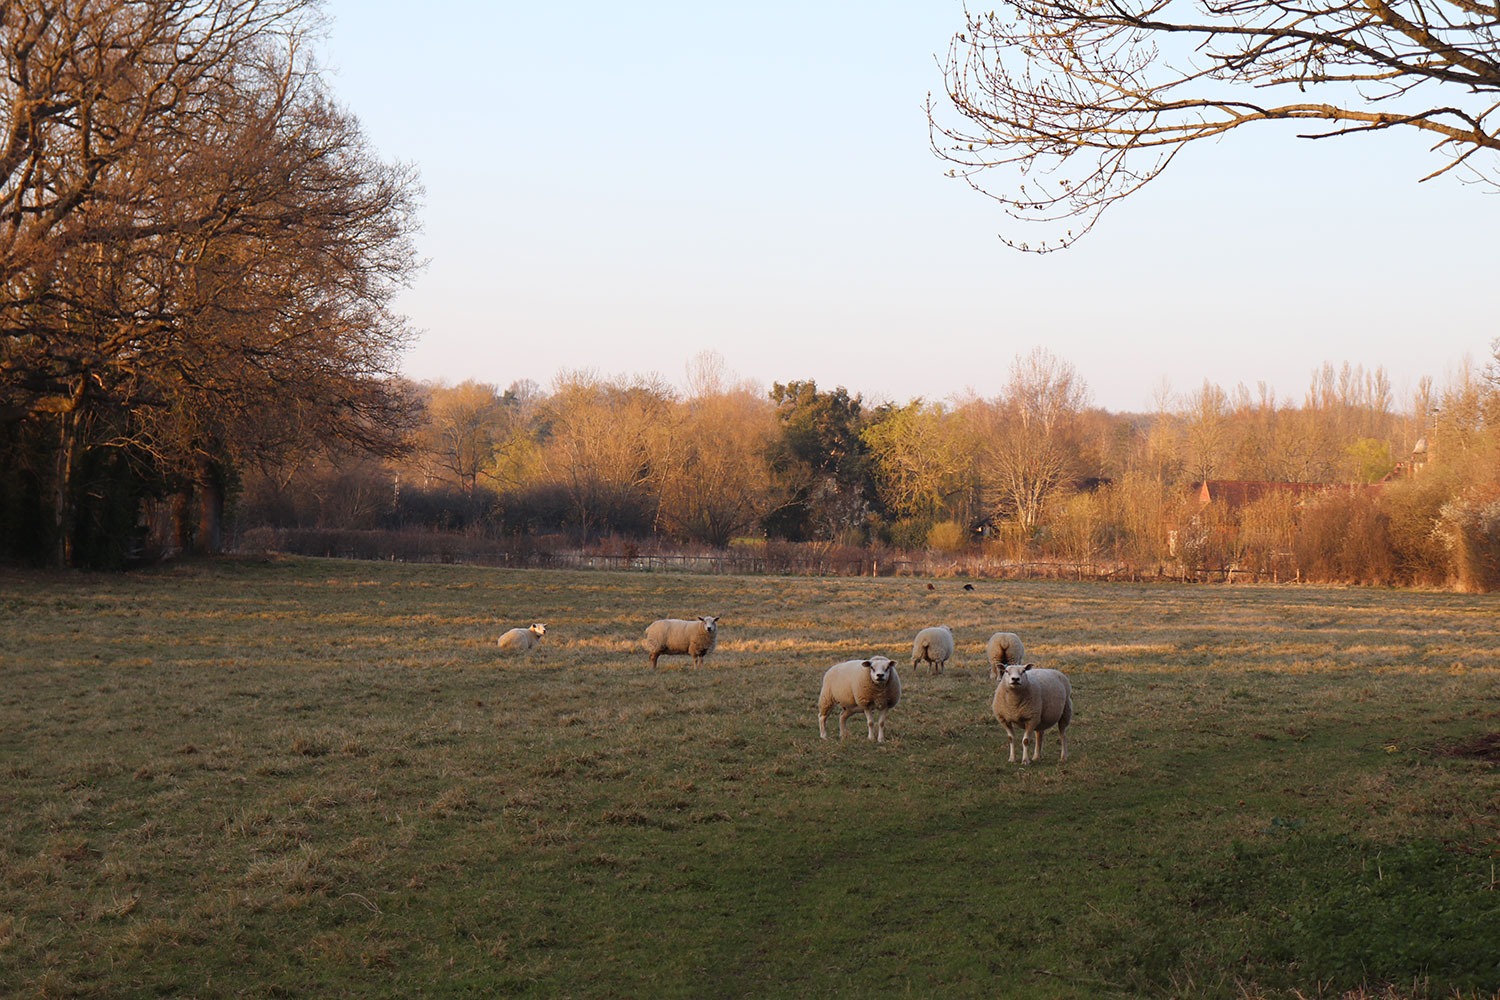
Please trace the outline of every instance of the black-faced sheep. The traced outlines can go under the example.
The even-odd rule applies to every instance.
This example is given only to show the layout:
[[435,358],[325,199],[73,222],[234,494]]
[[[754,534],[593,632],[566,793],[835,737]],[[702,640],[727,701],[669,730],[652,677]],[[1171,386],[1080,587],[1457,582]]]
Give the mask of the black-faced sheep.
[[540,642],[546,631],[546,623],[536,623],[526,628],[513,628],[503,634],[499,637],[498,644],[499,649],[503,651],[525,651],[535,648]]
[[1024,663],[1025,655],[1024,646],[1019,636],[1010,632],[995,632],[987,642],[986,653],[990,668],[990,680],[997,681],[1006,664]]
[[921,629],[914,638],[912,657],[912,667],[914,671],[920,661],[930,662],[932,674],[941,673],[946,662],[954,654],[954,638],[950,627],[944,625]]
[[[1009,761],[1015,762],[1015,736],[1013,725],[1022,724],[1022,764],[1028,764],[1038,759],[1044,730],[1057,725],[1061,747],[1061,762],[1067,761],[1066,731],[1073,715],[1070,682],[1064,674],[1054,669],[1036,668],[1031,664],[1010,664],[1005,666],[992,702],[993,714],[1006,730],[1010,744]],[[1027,753],[1028,736],[1032,738],[1030,758]]]
[[846,736],[846,719],[857,710],[863,710],[867,721],[868,739],[884,742],[884,722],[887,712],[899,702],[901,690],[899,678],[893,661],[881,656],[873,656],[869,659],[844,661],[829,668],[824,675],[818,703],[818,719],[821,738],[827,739],[826,719],[834,704],[840,705],[839,736],[841,740]]
[[719,616],[701,616],[692,620],[665,619],[654,621],[646,630],[645,641],[651,667],[655,667],[659,656],[663,654],[692,655],[694,666],[701,666],[705,656],[715,648]]

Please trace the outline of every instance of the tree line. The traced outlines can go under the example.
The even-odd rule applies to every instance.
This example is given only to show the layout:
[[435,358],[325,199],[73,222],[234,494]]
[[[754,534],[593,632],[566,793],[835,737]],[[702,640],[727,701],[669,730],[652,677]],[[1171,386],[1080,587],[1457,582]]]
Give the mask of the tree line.
[[352,463],[305,455],[262,467],[246,478],[240,509],[243,522],[281,527],[446,530],[553,540],[573,546],[649,539],[703,549],[764,545],[765,540],[1114,564],[1133,573],[1230,569],[1258,577],[1490,589],[1500,585],[1500,379],[1470,366],[1439,388],[1426,378],[1403,400],[1384,371],[1328,364],[1313,372],[1304,395],[1284,400],[1266,386],[1160,391],[1151,413],[1111,413],[1095,406],[1074,366],[1041,348],[1017,357],[999,394],[942,401],[868,402],[859,394],[801,379],[762,388],[732,379],[712,353],[693,359],[684,392],[656,377],[565,371],[548,390],[524,380],[505,388],[472,381],[411,386],[420,410],[406,458]]

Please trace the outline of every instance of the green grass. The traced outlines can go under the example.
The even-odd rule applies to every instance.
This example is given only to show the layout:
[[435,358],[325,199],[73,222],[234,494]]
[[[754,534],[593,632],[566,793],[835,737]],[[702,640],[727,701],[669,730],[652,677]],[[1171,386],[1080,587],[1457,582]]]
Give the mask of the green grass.
[[[1437,593],[1321,588],[982,583],[971,594],[952,581],[756,578],[493,570],[293,559],[184,565],[126,576],[0,574],[0,996],[1063,997],[1495,996],[1500,989],[1500,770],[1476,739],[1500,730],[1500,599]],[[906,669],[887,744],[817,739],[815,704],[821,672],[838,659],[880,652],[907,664],[914,631],[937,622],[954,626],[959,655],[942,677]],[[1035,661],[1070,673],[1076,710],[1066,766],[1052,737],[1035,767],[1008,764],[981,652],[990,632],[1018,631]],[[652,618],[721,613],[720,646],[700,671],[678,656],[649,671],[639,637]],[[548,622],[545,644],[529,656],[499,659],[493,641],[504,628]]]

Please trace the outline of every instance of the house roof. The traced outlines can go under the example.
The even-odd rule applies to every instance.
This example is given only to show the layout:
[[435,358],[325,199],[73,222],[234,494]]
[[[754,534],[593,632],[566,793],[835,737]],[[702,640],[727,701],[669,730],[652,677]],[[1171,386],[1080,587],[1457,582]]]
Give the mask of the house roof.
[[1273,494],[1289,494],[1300,497],[1333,488],[1328,484],[1263,481],[1210,481],[1193,482],[1191,489],[1202,505],[1218,502],[1232,509],[1239,508]]

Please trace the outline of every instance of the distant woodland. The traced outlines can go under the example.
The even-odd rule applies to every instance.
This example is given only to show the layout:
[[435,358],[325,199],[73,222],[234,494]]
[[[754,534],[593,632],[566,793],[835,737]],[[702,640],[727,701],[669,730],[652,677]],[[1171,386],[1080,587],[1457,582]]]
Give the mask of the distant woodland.
[[1095,408],[1072,366],[1041,349],[1016,359],[1003,392],[991,398],[868,404],[857,393],[798,380],[764,389],[732,381],[712,354],[696,358],[686,393],[651,378],[565,373],[547,390],[523,380],[504,389],[475,382],[411,386],[419,410],[407,454],[398,460],[311,453],[244,468],[236,484],[235,518],[243,526],[451,532],[602,552],[640,552],[651,546],[705,551],[787,544],[1086,564],[1124,574],[1321,581],[1500,589],[1500,386],[1480,370],[1463,371],[1441,388],[1424,379],[1410,399],[1396,400],[1385,372],[1325,365],[1298,399],[1280,400],[1266,388],[1203,386],[1183,394],[1164,393],[1153,413],[1117,414]]

